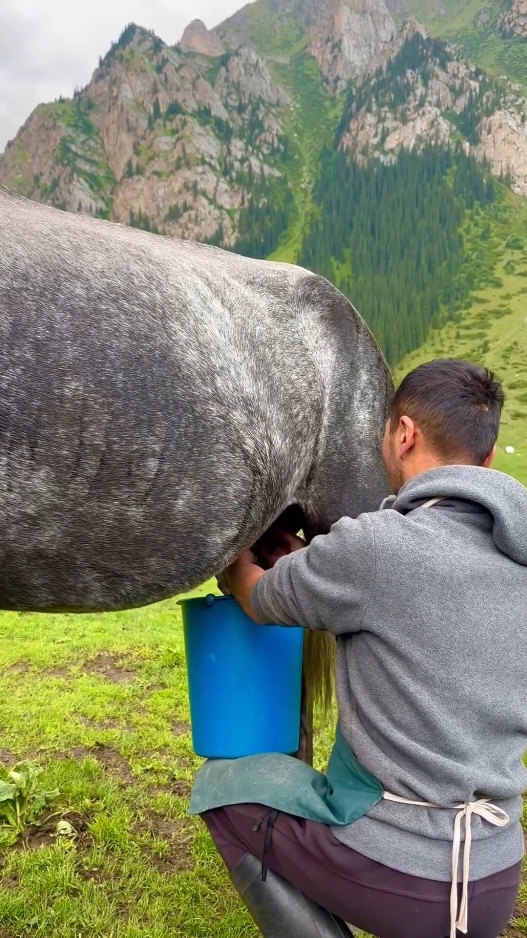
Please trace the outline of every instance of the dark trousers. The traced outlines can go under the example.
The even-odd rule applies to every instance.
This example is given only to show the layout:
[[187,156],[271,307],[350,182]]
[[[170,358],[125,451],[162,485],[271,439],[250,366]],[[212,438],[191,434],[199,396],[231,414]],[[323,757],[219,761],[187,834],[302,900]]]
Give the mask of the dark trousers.
[[[339,842],[326,825],[292,816],[281,812],[276,816],[270,839],[267,829],[269,809],[260,805],[246,804],[206,811],[202,816],[226,865],[230,869],[247,853],[262,857],[267,838],[269,868],[293,884],[296,888],[340,918],[380,938],[446,938],[450,929],[450,883],[427,880],[401,873],[365,857]],[[497,938],[506,926],[514,910],[521,874],[521,863],[509,869],[469,884],[468,938]]]

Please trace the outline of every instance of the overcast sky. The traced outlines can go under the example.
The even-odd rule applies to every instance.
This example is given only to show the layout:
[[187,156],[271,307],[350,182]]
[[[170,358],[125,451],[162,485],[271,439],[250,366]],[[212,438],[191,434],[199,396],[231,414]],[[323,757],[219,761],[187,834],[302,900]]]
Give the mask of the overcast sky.
[[124,26],[131,22],[153,30],[165,41],[172,44],[179,40],[186,25],[191,19],[200,18],[210,28],[244,5],[244,0],[0,0],[0,153],[8,139],[13,138],[34,107],[42,101],[51,101],[60,95],[70,96],[76,86],[81,87],[88,82],[100,56],[106,53],[112,41],[117,39]]

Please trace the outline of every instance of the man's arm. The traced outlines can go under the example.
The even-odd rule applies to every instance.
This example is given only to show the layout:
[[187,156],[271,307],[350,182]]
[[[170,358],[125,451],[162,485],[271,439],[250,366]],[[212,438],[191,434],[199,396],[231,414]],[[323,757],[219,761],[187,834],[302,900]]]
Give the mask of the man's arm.
[[357,520],[345,518],[333,526],[329,534],[314,538],[310,545],[281,558],[270,571],[264,571],[255,565],[250,551],[246,552],[221,576],[220,585],[235,596],[249,616],[259,624],[301,625],[316,630],[328,630],[337,634],[359,630],[374,585],[375,555],[370,517],[362,514]]

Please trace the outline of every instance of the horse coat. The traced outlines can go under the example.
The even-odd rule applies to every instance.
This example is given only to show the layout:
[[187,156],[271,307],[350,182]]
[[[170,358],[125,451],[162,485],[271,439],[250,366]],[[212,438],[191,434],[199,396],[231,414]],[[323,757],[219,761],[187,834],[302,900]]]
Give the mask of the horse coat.
[[298,267],[243,258],[211,246],[166,238],[32,203],[0,187],[0,608],[18,610],[114,610],[155,602],[202,583],[257,540],[289,505],[299,505],[308,536],[324,531],[341,516],[375,508],[387,491],[379,447],[393,387],[387,367],[368,328],[352,305],[326,280]]

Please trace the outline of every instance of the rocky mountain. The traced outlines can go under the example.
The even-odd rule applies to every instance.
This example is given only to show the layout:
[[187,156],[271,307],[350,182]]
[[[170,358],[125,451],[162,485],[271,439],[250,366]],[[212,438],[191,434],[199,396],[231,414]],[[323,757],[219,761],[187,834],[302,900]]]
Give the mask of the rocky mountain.
[[348,4],[335,0],[328,4],[324,12],[310,28],[308,49],[316,62],[331,94],[337,95],[345,91],[350,82],[356,82],[364,78],[375,64],[383,61],[390,52],[397,33],[396,25],[383,0],[352,0]]
[[373,158],[389,161],[401,148],[420,151],[431,143],[446,147],[462,146],[464,152],[487,164],[495,176],[508,176],[511,189],[521,195],[527,195],[527,101],[516,85],[496,82],[479,67],[460,59],[454,47],[429,37],[423,27],[411,21],[399,36],[399,48],[393,52],[383,68],[378,69],[369,80],[350,95],[344,117],[346,128],[341,145],[348,148],[358,162]]
[[[527,195],[527,140],[525,98],[515,84],[499,83],[463,58],[453,44],[431,40],[415,19],[399,25],[383,0],[257,0],[211,31],[199,20],[191,22],[175,48],[135,24],[128,26],[97,67],[88,86],[69,99],[38,106],[0,159],[0,182],[26,195],[70,211],[87,212],[175,236],[215,241],[231,248],[237,243],[250,204],[271,210],[271,203],[293,208],[295,190],[302,196],[315,180],[307,165],[301,121],[320,120],[320,147],[328,133],[328,114],[347,123],[339,141],[356,160],[391,159],[400,148],[417,149],[432,141],[445,146],[460,143],[498,175],[509,174],[514,190]],[[513,0],[496,20],[502,35],[522,36],[526,0]],[[318,83],[319,114],[299,113],[302,83]],[[398,93],[382,94],[387,73],[399,72]]]
[[218,35],[213,32],[208,30],[204,23],[200,20],[193,20],[186,28],[180,43],[180,48],[183,53],[195,53],[213,58],[223,55],[225,50]]
[[250,182],[280,175],[275,165],[287,147],[282,115],[290,104],[286,91],[274,80],[267,65],[252,46],[217,55],[220,41],[195,25],[184,37],[187,51],[169,46],[152,34],[132,24],[100,62],[88,86],[69,100],[39,106],[31,115],[0,161],[0,182],[34,199],[45,201],[69,211],[87,212],[182,237],[210,239],[220,234],[226,246],[234,241],[236,220]]
[[137,26],[129,25],[99,64],[88,86],[69,99],[41,105],[32,113],[0,160],[0,182],[28,196],[70,211],[87,212],[175,236],[217,241],[232,247],[240,231],[240,215],[252,201],[267,205],[273,179],[273,202],[288,202],[287,164],[301,159],[291,126],[295,104],[287,71],[292,43],[299,46],[302,67],[316,62],[329,91],[338,96],[352,79],[359,80],[382,54],[395,34],[395,25],[382,0],[258,0],[210,32],[200,20],[190,23],[177,47],[169,47],[158,37]]
[[[0,158],[0,182],[24,194],[70,211],[86,212],[173,236],[206,240],[241,249],[253,231],[251,250],[272,251],[289,230],[290,258],[295,259],[309,214],[319,158],[324,145],[337,145],[359,164],[394,161],[400,149],[420,152],[428,145],[463,149],[522,195],[527,195],[527,106],[522,85],[466,56],[461,33],[439,39],[429,34],[444,17],[435,4],[432,11],[419,0],[349,0],[256,0],[211,31],[198,19],[190,23],[176,47],[136,25],[128,26],[97,67],[89,84],[70,99],[39,105]],[[524,36],[527,0],[507,0],[498,10],[482,4],[471,27],[469,46],[479,32],[492,29],[495,42],[517,51]],[[407,11],[427,13],[428,30]]]
[[505,39],[514,38],[527,39],[527,0],[512,0],[499,15],[497,23],[498,29],[500,33]]

